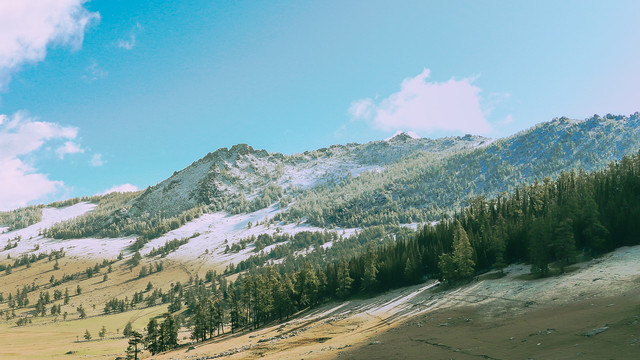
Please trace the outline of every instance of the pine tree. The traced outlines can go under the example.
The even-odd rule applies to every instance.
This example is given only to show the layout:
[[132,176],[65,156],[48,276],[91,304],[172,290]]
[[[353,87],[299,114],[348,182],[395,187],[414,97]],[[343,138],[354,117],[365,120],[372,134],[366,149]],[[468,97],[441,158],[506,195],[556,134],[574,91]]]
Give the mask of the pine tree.
[[363,292],[373,293],[376,289],[378,284],[377,277],[378,270],[377,266],[376,255],[373,251],[371,247],[369,247],[365,256],[364,261],[364,272],[362,278],[361,284]]
[[470,244],[468,236],[466,232],[459,221],[456,221],[454,227],[453,250],[452,254],[441,254],[438,264],[443,280],[449,282],[453,282],[470,279],[474,272],[475,261],[473,259],[473,249]]
[[493,237],[493,241],[491,247],[491,249],[494,255],[494,262],[492,268],[496,270],[500,270],[500,274],[504,274],[503,270],[507,265],[504,257],[506,249],[506,245],[503,233],[498,233]]
[[299,272],[296,281],[296,287],[300,297],[300,303],[303,307],[307,307],[312,305],[316,303],[318,295],[318,288],[319,284],[317,276],[312,264],[309,262],[305,262],[303,269]]
[[99,333],[99,337],[102,339],[104,339],[105,336],[107,331],[105,326],[103,325]]
[[556,227],[554,233],[554,241],[553,245],[555,256],[560,266],[560,273],[564,273],[565,267],[567,265],[575,250],[575,244],[572,223],[571,219],[568,218],[561,221]]
[[156,319],[152,318],[148,321],[147,329],[147,334],[144,339],[144,343],[147,349],[154,355],[160,351],[159,338],[159,329],[158,324]]
[[549,264],[552,258],[551,250],[552,246],[551,241],[551,237],[549,221],[543,218],[538,218],[533,221],[529,232],[530,246],[530,250],[531,272],[543,277],[549,273]]
[[473,250],[469,241],[469,239],[465,230],[459,222],[457,222],[454,232],[453,251],[453,261],[456,266],[456,276],[460,279],[468,279],[473,275],[475,263],[473,259]]
[[193,326],[191,333],[191,339],[198,341],[202,341],[206,340],[207,328],[207,319],[205,305],[203,302],[199,302],[196,306],[191,319]]
[[126,353],[127,353],[126,359],[129,360],[138,360],[138,355],[141,351],[138,347],[138,346],[142,341],[142,336],[139,332],[135,331],[131,331],[130,336],[128,341],[128,345]]
[[349,268],[349,264],[344,257],[340,263],[339,263],[337,271],[337,278],[338,284],[336,294],[340,299],[346,299],[350,295],[351,291],[351,284],[353,283],[353,279],[350,276]]
[[86,316],[86,312],[83,306],[81,304],[78,308],[77,306],[77,311],[79,314],[80,319],[84,319]]
[[87,341],[91,340],[92,336],[88,330],[88,328],[85,332],[84,337]]
[[123,330],[123,334],[125,337],[129,337],[132,331],[132,326],[131,322],[127,322]]
[[160,347],[159,351],[164,351],[172,349],[177,346],[177,337],[178,327],[173,317],[169,312],[164,315],[165,319],[160,326],[160,334],[159,339]]

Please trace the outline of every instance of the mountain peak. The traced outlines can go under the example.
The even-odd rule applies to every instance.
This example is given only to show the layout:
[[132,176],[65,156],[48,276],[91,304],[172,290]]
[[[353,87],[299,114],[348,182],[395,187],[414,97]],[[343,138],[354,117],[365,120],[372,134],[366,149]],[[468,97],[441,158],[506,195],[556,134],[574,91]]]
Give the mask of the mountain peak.
[[419,137],[415,132],[409,131],[410,132],[406,132],[399,130],[391,137],[385,139],[385,141],[405,141],[409,139],[420,139],[420,135]]

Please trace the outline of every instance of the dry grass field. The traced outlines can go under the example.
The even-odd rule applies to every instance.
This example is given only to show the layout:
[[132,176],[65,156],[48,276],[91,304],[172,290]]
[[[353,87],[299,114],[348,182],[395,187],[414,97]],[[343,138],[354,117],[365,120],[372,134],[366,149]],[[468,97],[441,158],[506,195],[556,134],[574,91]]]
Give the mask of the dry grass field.
[[[487,276],[461,288],[443,290],[433,282],[389,292],[371,299],[355,299],[342,303],[332,303],[304,312],[284,323],[272,323],[258,330],[224,335],[192,346],[188,344],[189,331],[182,327],[179,337],[183,347],[155,357],[144,351],[142,358],[165,359],[201,359],[222,357],[232,359],[310,359],[378,359],[401,358],[466,359],[476,358],[497,359],[523,358],[542,359],[604,358],[635,359],[640,353],[640,247],[622,249],[594,260],[576,265],[573,273],[537,280],[527,280],[528,267],[524,265],[509,266],[506,276],[496,279]],[[0,304],[0,359],[65,359],[84,358],[113,359],[124,355],[127,343],[121,332],[128,321],[134,329],[143,330],[150,317],[159,316],[167,310],[166,305],[147,306],[143,304],[123,313],[103,315],[104,302],[114,297],[130,299],[136,291],[144,290],[148,282],[166,291],[172,282],[187,283],[191,276],[203,276],[207,269],[195,262],[188,264],[167,261],[163,271],[137,280],[138,268],[131,271],[124,261],[114,263],[106,281],[102,281],[106,268],[91,278],[68,282],[51,289],[48,278],[85,270],[96,262],[67,257],[59,260],[60,270],[53,270],[54,261],[40,260],[28,268],[19,266],[10,275],[0,274],[0,289],[6,300]],[[40,292],[67,288],[73,294],[60,311],[69,313],[65,321],[61,315],[32,316]],[[15,310],[16,316],[7,320],[7,294],[33,282],[40,288],[29,294],[30,306]],[[16,321],[26,315],[32,320],[30,324],[17,326]],[[76,309],[82,303],[88,316],[81,320]],[[82,339],[86,329],[94,336],[90,342]],[[100,340],[98,333],[103,325],[107,330],[104,340]],[[591,336],[584,335],[595,329],[603,330]],[[74,295],[78,284],[82,290],[81,295]],[[63,298],[52,303],[62,304]]]

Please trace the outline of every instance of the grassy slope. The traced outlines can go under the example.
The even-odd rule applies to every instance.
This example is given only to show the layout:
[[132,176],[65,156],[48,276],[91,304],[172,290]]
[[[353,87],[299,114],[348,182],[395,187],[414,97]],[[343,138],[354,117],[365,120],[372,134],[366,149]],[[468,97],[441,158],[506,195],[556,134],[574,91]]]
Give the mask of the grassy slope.
[[[384,358],[419,355],[426,349],[436,357],[489,355],[494,358],[510,358],[531,353],[541,357],[552,356],[556,351],[567,359],[581,352],[592,358],[599,356],[604,345],[625,359],[635,348],[632,341],[640,338],[639,316],[640,290],[640,247],[622,249],[578,266],[578,270],[560,277],[536,280],[524,280],[522,275],[528,273],[528,267],[523,265],[510,266],[507,277],[495,280],[479,280],[463,288],[446,291],[430,289],[425,284],[389,292],[370,299],[354,299],[344,303],[329,303],[282,324],[274,323],[256,331],[224,336],[207,342],[190,351],[185,347],[153,358],[161,359],[212,356],[232,350],[232,359],[265,357],[270,358],[336,358]],[[61,309],[70,313],[67,321],[49,316],[35,318],[31,325],[17,327],[14,320],[0,319],[0,359],[93,357],[112,359],[123,354],[127,343],[120,333],[129,320],[135,329],[142,330],[150,317],[166,312],[166,306],[142,307],[120,314],[102,315],[103,302],[115,296],[122,298],[144,288],[148,281],[166,290],[170,282],[185,281],[196,272],[180,263],[168,262],[163,272],[141,279],[134,279],[138,269],[131,272],[121,261],[114,265],[108,282],[102,282],[102,275],[61,285],[61,290],[68,286],[72,293],[78,283],[83,289],[82,295],[70,297],[70,304]],[[8,292],[34,281],[42,288],[30,294],[31,305],[35,303],[40,290],[47,286],[49,277],[83,270],[94,263],[72,258],[62,258],[59,270],[52,270],[54,262],[39,261],[30,268],[20,267],[10,275],[0,274],[0,290],[6,297]],[[107,329],[106,340],[80,341],[87,328],[97,340],[99,330],[104,325]],[[584,338],[581,333],[608,323],[611,330],[591,338]],[[74,309],[83,303],[89,317],[81,320]],[[182,331],[179,342],[186,343],[189,333]],[[574,352],[572,341],[582,346]],[[6,300],[0,306],[2,310],[7,308]],[[244,346],[252,347],[236,352]]]
[[[15,294],[17,288],[34,282],[41,288],[29,294],[30,306],[16,311],[17,317],[8,321],[3,315],[0,319],[0,359],[9,359],[70,358],[87,356],[110,359],[123,355],[128,343],[122,335],[122,330],[130,320],[134,329],[143,330],[151,316],[156,316],[166,312],[166,305],[160,305],[148,308],[141,304],[136,309],[118,314],[103,315],[104,303],[114,297],[123,298],[127,296],[131,299],[134,292],[143,290],[149,281],[167,291],[169,283],[178,281],[185,282],[189,279],[189,273],[179,264],[167,264],[162,272],[140,279],[134,279],[139,271],[139,267],[130,272],[128,267],[121,261],[113,265],[113,271],[106,282],[102,282],[105,269],[99,274],[88,279],[67,282],[55,288],[63,291],[68,288],[71,295],[69,305],[63,305],[61,311],[69,314],[67,320],[63,321],[62,315],[55,317],[48,314],[44,317],[35,317],[30,325],[16,327],[16,321],[28,311],[33,311],[32,305],[37,302],[40,291],[48,290],[53,296],[53,288],[48,288],[50,275],[60,278],[63,273],[70,274],[93,266],[95,262],[72,258],[61,258],[59,262],[60,270],[53,270],[54,261],[41,260],[33,264],[31,268],[19,267],[8,276],[3,272],[0,276],[0,292],[4,293],[5,301],[0,304],[0,310],[8,310],[7,297],[9,292]],[[86,319],[79,319],[76,309],[81,303],[87,312]],[[104,340],[99,340],[98,334],[102,326],[106,326],[107,332]],[[92,341],[84,341],[83,336],[87,329],[93,337]],[[74,295],[77,284],[83,289],[81,295]],[[62,299],[51,304],[63,304]],[[73,354],[65,355],[68,351],[73,351]],[[97,305],[94,311],[92,304]],[[77,338],[82,341],[76,343]]]

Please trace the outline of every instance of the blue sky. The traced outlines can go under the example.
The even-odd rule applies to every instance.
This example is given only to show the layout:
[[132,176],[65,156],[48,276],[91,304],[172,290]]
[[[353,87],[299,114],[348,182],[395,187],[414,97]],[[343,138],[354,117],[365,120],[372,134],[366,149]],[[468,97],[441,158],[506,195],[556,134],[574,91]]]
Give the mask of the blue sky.
[[473,133],[500,138],[560,115],[581,119],[599,113],[629,114],[640,110],[640,25],[637,19],[640,3],[633,1],[598,2],[580,1],[480,1],[458,2],[398,1],[205,1],[23,0],[18,7],[0,3],[0,168],[0,209],[76,196],[91,195],[125,184],[142,189],[156,183],[215,149],[243,142],[272,152],[295,153],[341,143],[384,139],[398,130],[412,131],[426,138]]

